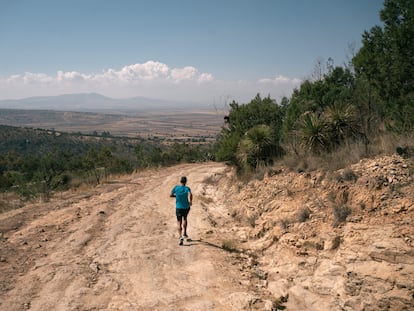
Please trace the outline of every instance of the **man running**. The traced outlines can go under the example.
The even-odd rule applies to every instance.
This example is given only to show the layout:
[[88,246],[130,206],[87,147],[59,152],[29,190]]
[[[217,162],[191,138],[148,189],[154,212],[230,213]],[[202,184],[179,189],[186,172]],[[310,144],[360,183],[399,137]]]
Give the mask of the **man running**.
[[177,185],[173,188],[171,192],[170,197],[176,197],[176,213],[178,229],[179,237],[179,245],[183,245],[184,238],[188,238],[187,233],[187,217],[191,207],[193,198],[190,187],[186,186],[187,179],[184,175],[180,180],[181,185]]

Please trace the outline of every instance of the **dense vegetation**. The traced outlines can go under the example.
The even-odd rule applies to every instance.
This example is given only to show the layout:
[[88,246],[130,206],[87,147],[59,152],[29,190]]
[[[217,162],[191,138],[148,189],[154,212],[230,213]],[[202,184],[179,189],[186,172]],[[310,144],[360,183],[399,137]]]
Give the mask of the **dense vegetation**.
[[106,133],[91,135],[71,134],[39,129],[30,129],[7,126],[0,126],[0,192],[13,190],[25,197],[33,197],[41,194],[47,198],[51,191],[78,185],[82,183],[100,183],[109,174],[129,173],[140,168],[162,165],[169,165],[184,162],[196,161],[208,157],[209,147],[175,143],[168,146],[157,143],[152,143],[140,138],[135,139],[120,137],[112,137]]
[[262,98],[259,94],[247,104],[231,103],[226,121],[214,146],[179,143],[167,145],[138,138],[113,137],[108,133],[89,135],[57,133],[53,131],[37,130],[0,126],[0,192],[12,190],[28,198],[42,194],[47,197],[51,191],[87,182],[98,183],[109,174],[131,172],[139,168],[213,159],[230,162],[243,171],[256,170],[271,163],[274,159],[308,155],[323,156],[335,154],[340,148],[349,148],[353,145],[363,145],[364,157],[375,153],[374,147],[379,138],[392,133],[400,136],[412,134],[414,126],[414,0],[386,0],[380,14],[384,27],[376,26],[362,35],[362,47],[345,67],[333,66],[333,61],[329,59],[325,70],[320,66],[315,77],[305,81],[295,90],[290,98],[283,98],[279,104],[269,97]]
[[276,156],[310,154],[319,156],[328,154],[351,144],[362,144],[366,156],[374,153],[373,147],[380,137],[391,133],[402,135],[411,134],[414,126],[414,0],[386,0],[380,14],[384,27],[376,26],[362,35],[362,47],[353,57],[349,64],[343,67],[333,65],[333,60],[329,59],[325,70],[319,65],[316,77],[305,81],[295,90],[290,98],[283,98],[279,104],[269,97],[261,98],[259,94],[250,102],[246,104],[231,103],[229,114],[226,118],[227,124],[222,130],[215,148],[217,160],[230,162],[242,169],[253,169],[269,162]]

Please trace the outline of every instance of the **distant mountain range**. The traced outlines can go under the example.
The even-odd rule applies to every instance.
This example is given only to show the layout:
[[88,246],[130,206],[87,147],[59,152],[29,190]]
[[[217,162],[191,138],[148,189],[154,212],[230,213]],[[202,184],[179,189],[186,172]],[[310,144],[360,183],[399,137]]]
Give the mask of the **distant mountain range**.
[[78,111],[83,112],[128,112],[154,110],[182,109],[195,106],[191,103],[179,102],[141,97],[136,97],[121,99],[110,98],[96,93],[83,93],[79,94],[68,94],[56,96],[45,96],[31,97],[22,99],[10,100],[0,100],[0,109],[13,109],[36,110]]

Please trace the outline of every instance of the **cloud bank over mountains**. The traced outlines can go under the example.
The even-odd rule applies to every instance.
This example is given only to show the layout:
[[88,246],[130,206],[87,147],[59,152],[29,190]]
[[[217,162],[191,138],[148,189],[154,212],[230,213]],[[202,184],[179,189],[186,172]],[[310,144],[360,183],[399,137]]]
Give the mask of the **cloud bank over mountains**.
[[284,96],[289,96],[295,87],[299,86],[301,79],[291,79],[280,75],[273,78],[265,78],[254,81],[226,81],[214,79],[213,74],[200,72],[197,68],[190,66],[179,68],[172,68],[163,63],[155,61],[148,61],[125,66],[119,70],[109,69],[96,73],[84,73],[76,71],[58,71],[55,75],[27,72],[6,77],[0,77],[0,99],[14,99],[35,96],[47,96],[71,93],[96,92],[112,97],[123,98],[134,96],[142,96],[163,99],[199,103],[220,103],[224,101],[235,100],[242,103],[250,101],[258,92],[264,97],[268,95],[277,100]]
[[75,71],[66,72],[58,71],[55,77],[40,73],[33,73],[27,72],[23,74],[12,75],[2,81],[12,85],[21,83],[26,84],[40,83],[42,84],[65,83],[100,83],[98,84],[113,83],[124,84],[128,85],[138,83],[141,81],[168,81],[174,83],[185,81],[207,82],[213,80],[212,74],[202,73],[200,74],[197,69],[191,66],[187,66],[183,68],[170,68],[165,64],[159,62],[149,61],[142,64],[135,64],[126,66],[119,70],[109,69],[100,73],[90,74],[86,74]]

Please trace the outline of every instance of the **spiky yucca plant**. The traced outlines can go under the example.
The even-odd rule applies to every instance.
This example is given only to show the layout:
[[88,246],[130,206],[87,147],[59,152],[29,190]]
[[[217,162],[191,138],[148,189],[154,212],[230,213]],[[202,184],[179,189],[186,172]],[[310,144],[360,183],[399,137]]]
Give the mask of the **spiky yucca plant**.
[[360,127],[356,115],[355,108],[351,104],[343,103],[335,103],[327,107],[324,114],[327,125],[330,131],[330,138],[331,144],[337,145],[341,143],[347,139],[354,139],[362,135],[361,134]]
[[269,160],[273,153],[273,149],[277,147],[273,144],[272,132],[272,128],[266,125],[259,125],[250,129],[245,135],[240,142],[237,153],[237,158],[241,166],[252,168],[257,168],[260,164],[264,164],[265,162]]
[[301,118],[298,132],[301,145],[304,150],[310,151],[314,153],[319,153],[325,151],[329,149],[329,141],[328,128],[326,123],[323,117],[318,117],[315,113],[311,112],[306,112]]

